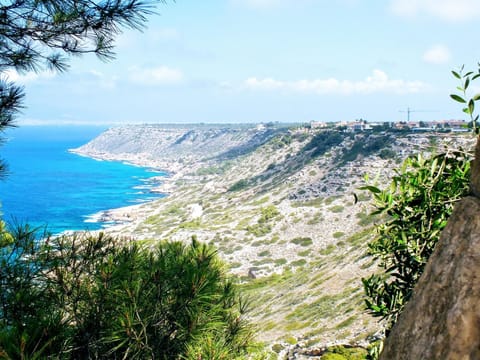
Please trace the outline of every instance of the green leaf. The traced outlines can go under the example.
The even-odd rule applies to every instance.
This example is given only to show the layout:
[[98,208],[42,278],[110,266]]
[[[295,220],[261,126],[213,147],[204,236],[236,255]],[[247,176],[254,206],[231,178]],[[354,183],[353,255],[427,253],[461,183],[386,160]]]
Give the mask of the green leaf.
[[432,177],[435,173],[436,167],[437,169],[438,162],[438,158],[435,158],[432,163],[431,166],[431,168],[430,171]]
[[451,94],[450,97],[454,100],[461,103],[466,103],[465,99],[464,99],[458,95],[454,94]]
[[468,104],[469,114],[473,114],[475,106],[473,98],[472,100],[471,98]]
[[467,78],[465,81],[464,86],[464,88],[466,91],[470,83],[470,78]]
[[452,71],[452,73],[456,78],[461,79],[461,78],[460,74],[454,71]]
[[474,95],[472,99],[475,101],[479,100],[480,98],[480,93],[478,93]]

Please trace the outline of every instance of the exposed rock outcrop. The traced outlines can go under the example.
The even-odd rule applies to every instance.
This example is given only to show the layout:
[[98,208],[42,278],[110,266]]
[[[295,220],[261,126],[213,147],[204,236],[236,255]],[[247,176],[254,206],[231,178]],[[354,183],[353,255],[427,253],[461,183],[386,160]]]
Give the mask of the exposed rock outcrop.
[[385,360],[437,359],[462,360],[480,359],[480,198],[468,197],[458,203],[417,285],[413,296],[387,339],[380,359]]

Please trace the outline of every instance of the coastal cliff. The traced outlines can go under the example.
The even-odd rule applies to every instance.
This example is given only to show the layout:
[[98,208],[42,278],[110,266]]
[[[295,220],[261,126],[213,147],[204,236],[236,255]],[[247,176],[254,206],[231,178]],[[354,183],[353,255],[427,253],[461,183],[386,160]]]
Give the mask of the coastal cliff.
[[178,170],[184,166],[191,166],[200,161],[205,161],[219,157],[227,157],[236,156],[247,153],[268,141],[280,132],[285,131],[285,128],[259,128],[252,126],[227,126],[221,125],[217,126],[187,125],[183,126],[175,125],[142,125],[140,126],[128,126],[109,129],[87,144],[71,151],[77,153],[87,155],[95,158],[128,161],[141,166],[168,168],[167,170]]
[[208,126],[179,126],[143,125],[111,129],[75,151],[80,154],[110,160],[127,161],[144,166],[160,168],[171,173],[159,190],[170,193],[166,198],[133,207],[111,210],[106,215],[123,223],[108,229],[113,233],[146,241],[167,239],[187,241],[194,235],[201,241],[214,244],[222,258],[229,264],[231,273],[239,278],[245,293],[252,298],[252,320],[259,325],[259,339],[267,342],[280,353],[291,352],[291,358],[301,358],[301,349],[308,355],[308,349],[331,343],[363,343],[376,337],[382,330],[382,325],[364,313],[361,279],[376,270],[376,263],[367,255],[367,243],[373,236],[373,225],[378,219],[370,215],[369,195],[358,191],[366,176],[382,188],[404,157],[416,153],[429,153],[448,146],[469,148],[469,138],[454,135],[394,134],[386,132],[370,133],[343,133],[333,130],[314,130],[300,127]]

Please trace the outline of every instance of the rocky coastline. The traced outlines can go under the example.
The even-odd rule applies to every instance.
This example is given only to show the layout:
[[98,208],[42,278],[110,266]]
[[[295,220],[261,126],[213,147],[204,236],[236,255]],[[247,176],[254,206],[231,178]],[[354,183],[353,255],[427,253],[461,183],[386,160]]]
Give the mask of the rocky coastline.
[[173,128],[164,129],[160,126],[146,125],[112,129],[73,152],[103,160],[127,161],[136,165],[167,171],[169,175],[156,190],[169,195],[151,202],[107,211],[101,216],[114,224],[105,230],[114,234],[152,242],[166,239],[188,241],[194,236],[214,246],[243,286],[247,295],[253,296],[252,321],[262,324],[258,337],[285,355],[297,347],[314,350],[328,343],[363,344],[382,333],[382,325],[364,312],[361,279],[376,270],[376,262],[367,255],[367,242],[374,236],[373,225],[380,220],[370,215],[370,196],[357,189],[365,183],[366,177],[383,187],[404,158],[412,154],[440,151],[444,146],[469,148],[471,140],[464,136],[436,136],[420,134],[405,134],[399,137],[388,134],[343,134],[340,140],[320,152],[323,130],[313,130],[300,127],[272,129]]

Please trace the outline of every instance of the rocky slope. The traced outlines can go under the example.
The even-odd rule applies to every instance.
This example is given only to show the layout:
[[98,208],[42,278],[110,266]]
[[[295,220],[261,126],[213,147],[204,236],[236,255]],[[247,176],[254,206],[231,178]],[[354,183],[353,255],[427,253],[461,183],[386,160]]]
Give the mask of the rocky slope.
[[381,323],[366,314],[363,308],[361,279],[375,270],[375,263],[367,254],[367,243],[374,235],[373,224],[380,220],[369,215],[370,203],[369,195],[358,190],[367,175],[374,182],[386,185],[393,170],[406,155],[418,152],[429,152],[444,146],[469,147],[469,139],[458,135],[442,136],[437,135],[373,133],[346,134],[327,130],[313,131],[302,127],[290,128],[215,127],[199,126],[186,128],[146,125],[112,129],[75,151],[84,155],[113,160],[129,161],[140,165],[159,167],[172,173],[159,190],[170,193],[167,197],[147,204],[110,211],[105,215],[120,222],[108,231],[147,241],[166,239],[188,241],[193,235],[216,246],[222,258],[229,264],[232,274],[240,279],[245,294],[249,295],[252,302],[251,320],[259,326],[259,340],[264,341],[281,356],[288,352],[291,358],[302,358],[301,353],[326,344],[364,342],[382,331]]

